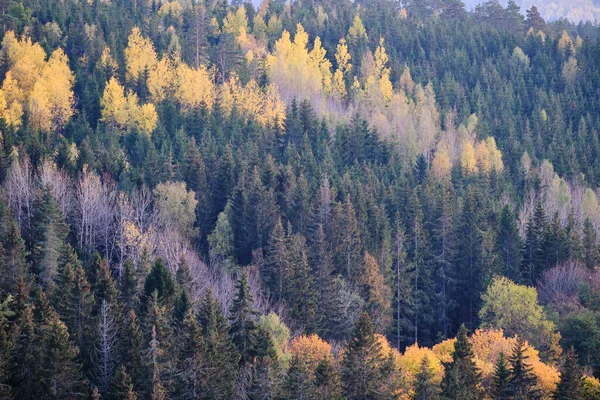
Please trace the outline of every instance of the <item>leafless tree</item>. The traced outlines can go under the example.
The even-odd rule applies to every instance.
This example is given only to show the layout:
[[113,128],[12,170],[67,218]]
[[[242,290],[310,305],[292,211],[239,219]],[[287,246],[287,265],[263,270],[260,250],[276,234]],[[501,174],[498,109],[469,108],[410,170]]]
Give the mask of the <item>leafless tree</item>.
[[107,395],[109,390],[111,378],[116,364],[117,352],[117,330],[113,313],[108,303],[103,298],[100,310],[98,326],[97,339],[94,358],[95,376],[99,389],[103,396]]
[[21,229],[29,228],[32,212],[32,206],[35,199],[35,183],[31,164],[27,156],[15,156],[5,181],[3,191],[6,198],[16,217]]
[[97,230],[101,216],[100,215],[100,206],[102,195],[102,184],[99,177],[94,173],[85,168],[80,176],[76,190],[76,199],[77,199],[79,247],[93,247],[94,241],[98,234]]
[[42,164],[37,177],[39,184],[42,188],[47,188],[56,201],[64,217],[68,219],[71,213],[73,204],[73,191],[71,178],[63,171],[57,168],[56,164],[46,159]]

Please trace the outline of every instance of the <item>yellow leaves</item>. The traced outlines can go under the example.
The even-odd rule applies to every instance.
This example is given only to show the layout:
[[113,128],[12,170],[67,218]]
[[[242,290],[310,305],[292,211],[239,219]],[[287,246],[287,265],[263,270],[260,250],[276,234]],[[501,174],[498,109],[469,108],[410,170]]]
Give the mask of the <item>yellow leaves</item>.
[[314,371],[321,360],[331,356],[331,346],[325,341],[315,334],[309,336],[303,335],[293,338],[289,345],[289,353],[293,356],[297,357],[305,362],[309,371]]
[[349,29],[348,34],[349,41],[352,43],[356,43],[363,40],[366,42],[368,38],[366,30],[359,15],[357,14],[353,18],[353,23]]
[[181,62],[177,68],[176,76],[177,82],[176,98],[186,110],[199,106],[203,101],[210,110],[213,107],[215,90],[212,76],[205,66],[201,65],[198,69],[192,68],[182,63]]
[[409,94],[413,92],[415,85],[410,72],[410,68],[407,66],[405,66],[404,70],[401,76],[400,75],[399,84],[400,88]]
[[112,129],[120,128],[124,129],[136,127],[142,132],[149,135],[155,129],[158,118],[154,105],[150,103],[140,106],[138,97],[135,93],[131,92],[125,96],[123,87],[119,83],[113,76],[106,85],[101,101],[102,113],[101,121],[110,125]]
[[501,152],[497,149],[494,137],[490,137],[486,140],[482,140],[476,143],[475,147],[467,140],[463,145],[461,163],[464,170],[469,173],[473,173],[477,172],[484,173],[488,173],[492,171],[499,172],[503,171],[503,165]]
[[352,69],[352,64],[350,63],[351,57],[345,39],[341,38],[337,46],[335,57],[338,67],[338,68],[344,76],[350,73]]
[[496,142],[494,138],[490,136],[486,139],[486,143],[488,148],[489,154],[489,162],[492,170],[495,170],[496,172],[500,172],[503,170],[503,166],[502,155],[499,149],[497,149]]
[[155,68],[149,71],[147,83],[148,89],[153,101],[157,102],[161,102],[172,94],[172,91],[175,80],[175,69],[174,62],[169,56],[165,56],[157,63]]
[[158,13],[161,16],[169,15],[169,14],[179,18],[183,12],[183,8],[179,2],[180,1],[174,0],[176,1],[170,1],[164,2],[162,6],[159,8]]
[[433,375],[433,380],[436,384],[440,384],[444,374],[444,369],[439,359],[431,349],[424,347],[419,347],[417,343],[407,348],[399,360],[400,368],[405,374],[408,385],[412,387],[416,378],[416,376],[419,372],[421,363],[424,357],[428,357]]
[[74,113],[74,95],[72,89],[74,81],[74,76],[68,65],[68,58],[61,49],[55,50],[47,62],[43,49],[37,44],[32,43],[30,38],[17,39],[13,32],[7,32],[2,43],[2,51],[8,62],[9,68],[2,86],[5,104],[1,114],[10,126],[16,127],[20,126],[23,113],[26,106],[33,128],[47,130],[62,129]]
[[436,153],[432,162],[432,170],[434,175],[437,179],[441,181],[448,180],[450,176],[452,165],[450,160],[445,150],[439,149]]
[[246,14],[245,6],[241,6],[236,10],[235,14],[230,11],[228,12],[226,17],[223,22],[223,33],[229,33],[238,36],[240,33],[242,27],[246,32],[248,29],[248,22]]
[[383,75],[388,74],[389,76],[390,70],[386,67],[389,60],[386,50],[384,46],[384,39],[385,38],[381,37],[377,48],[374,55],[375,59],[375,64],[376,72],[375,72],[378,77],[382,77]]
[[575,57],[571,56],[562,66],[562,73],[563,77],[568,84],[573,84],[577,78],[578,72],[579,72],[579,68],[577,60]]
[[134,27],[128,39],[128,46],[125,50],[125,59],[126,63],[127,79],[133,81],[137,81],[142,73],[146,70],[152,70],[158,62],[155,50],[151,40],[142,36],[139,28]]
[[566,30],[563,30],[562,36],[561,37],[558,43],[558,49],[560,53],[564,55],[565,54],[569,51],[574,52],[575,50],[575,44]]
[[463,170],[469,173],[476,172],[477,168],[476,160],[475,155],[475,151],[473,146],[470,142],[466,142],[463,146],[462,156],[461,159],[461,163]]
[[266,87],[263,91],[253,79],[243,87],[237,75],[233,74],[229,80],[222,85],[221,92],[221,104],[225,113],[230,114],[234,107],[246,118],[253,118],[260,124],[264,126],[273,123],[277,121],[279,128],[283,128],[283,123],[285,120],[285,106],[279,95],[276,87],[272,84]]

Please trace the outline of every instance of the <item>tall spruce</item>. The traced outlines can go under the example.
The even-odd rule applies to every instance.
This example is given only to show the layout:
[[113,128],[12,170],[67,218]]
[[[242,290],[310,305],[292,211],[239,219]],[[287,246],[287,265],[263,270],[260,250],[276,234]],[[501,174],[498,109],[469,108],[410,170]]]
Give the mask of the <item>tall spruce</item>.
[[454,347],[454,352],[452,357],[452,361],[444,364],[445,370],[445,374],[442,383],[442,394],[445,399],[459,399],[470,400],[483,399],[484,397],[481,387],[481,374],[475,363],[472,347],[467,336],[467,328],[463,324],[458,333]]
[[573,347],[568,350],[561,367],[560,380],[552,397],[557,400],[575,400],[583,397],[584,379],[583,373],[578,363],[578,357]]
[[525,354],[526,346],[525,340],[518,336],[509,361],[511,373],[510,378],[510,392],[513,399],[522,400],[533,400],[542,398],[542,393],[539,387],[536,375],[533,372],[533,368],[528,363],[528,356]]
[[244,271],[236,284],[237,293],[230,309],[230,334],[235,345],[241,357],[240,362],[242,365],[252,361],[255,354],[256,327],[255,317],[257,313],[253,309],[253,298],[250,292],[246,273]]

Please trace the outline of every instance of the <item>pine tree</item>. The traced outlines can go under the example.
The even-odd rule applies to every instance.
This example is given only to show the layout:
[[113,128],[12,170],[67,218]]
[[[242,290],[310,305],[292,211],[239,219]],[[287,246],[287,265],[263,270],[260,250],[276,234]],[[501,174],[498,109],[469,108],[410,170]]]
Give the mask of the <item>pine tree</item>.
[[205,349],[204,360],[205,369],[203,379],[203,399],[226,399],[231,398],[235,385],[240,357],[232,340],[229,335],[229,329],[226,318],[223,314],[220,303],[209,290],[201,301],[198,317],[202,331]]
[[493,378],[493,383],[492,392],[495,400],[511,400],[510,383],[510,375],[511,373],[508,367],[504,353],[501,352],[497,361],[495,367]]
[[557,400],[574,400],[582,398],[583,390],[583,384],[584,380],[582,371],[578,364],[578,358],[573,346],[567,352],[561,371],[561,378],[556,388],[553,398]]
[[473,359],[473,352],[467,336],[467,329],[463,324],[458,333],[456,341],[454,345],[454,351],[452,361],[444,364],[445,368],[445,375],[442,384],[442,394],[445,399],[483,399],[484,397],[480,389],[481,373],[477,368]]
[[345,396],[350,400],[357,399],[363,399],[378,398],[385,376],[382,370],[384,359],[382,352],[381,346],[375,337],[373,326],[370,318],[367,313],[362,313],[358,320],[351,340],[347,343],[342,362],[341,373],[342,385]]
[[429,358],[426,354],[421,362],[419,371],[415,377],[415,391],[414,400],[435,400],[440,398],[439,388],[435,382],[433,382],[434,375],[431,369]]
[[255,334],[256,328],[255,317],[256,313],[253,309],[253,299],[248,284],[246,272],[243,272],[236,285],[237,293],[230,310],[230,334],[235,345],[241,357],[239,362],[243,365],[249,362],[254,358]]
[[519,335],[516,342],[511,356],[509,360],[511,372],[510,379],[510,392],[513,399],[524,400],[542,399],[542,394],[538,386],[537,378],[532,371],[532,367],[527,364],[528,357],[525,353],[525,342]]

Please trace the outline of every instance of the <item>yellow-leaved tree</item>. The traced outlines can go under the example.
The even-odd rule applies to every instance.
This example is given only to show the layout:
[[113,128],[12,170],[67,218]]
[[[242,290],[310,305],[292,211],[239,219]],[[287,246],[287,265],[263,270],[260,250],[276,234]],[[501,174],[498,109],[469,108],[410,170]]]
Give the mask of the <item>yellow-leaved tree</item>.
[[14,32],[8,31],[2,42],[2,54],[5,58],[9,68],[3,82],[0,97],[0,111],[1,115],[9,126],[17,127],[21,125],[24,112],[28,112],[32,126],[37,129],[61,131],[74,113],[74,96],[72,88],[74,83],[74,75],[69,66],[69,59],[61,49],[55,50],[47,61],[45,52],[38,43],[34,43],[27,36],[22,39],[16,38]]
[[134,27],[128,39],[128,45],[125,51],[125,57],[127,80],[134,82],[138,80],[140,76],[145,71],[153,70],[158,62],[157,56],[151,40],[142,36],[139,27]]
[[101,100],[102,114],[101,120],[111,127],[113,131],[119,130],[119,134],[124,130],[135,128],[148,135],[155,129],[158,119],[155,107],[151,102],[140,106],[138,97],[135,93],[130,92],[125,96],[123,87],[113,76],[107,83]]

